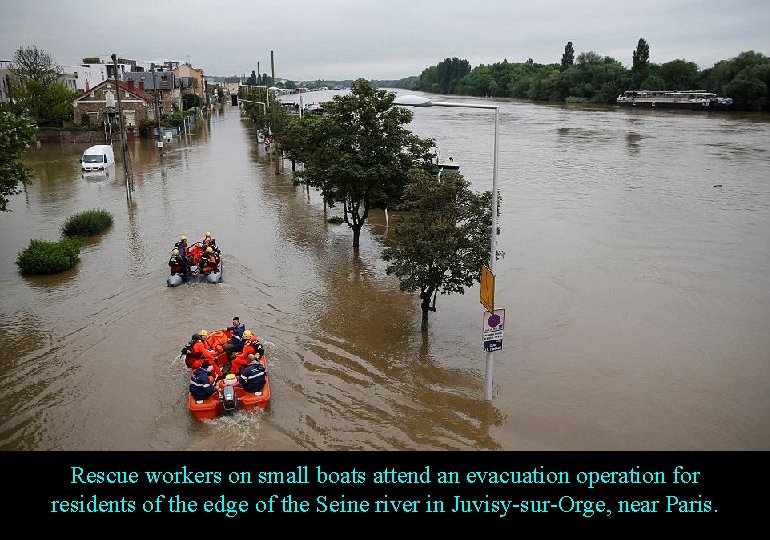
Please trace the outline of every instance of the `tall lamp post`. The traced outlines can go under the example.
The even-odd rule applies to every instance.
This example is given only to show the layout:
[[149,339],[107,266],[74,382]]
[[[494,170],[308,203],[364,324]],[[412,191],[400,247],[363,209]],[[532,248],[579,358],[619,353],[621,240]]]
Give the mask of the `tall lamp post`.
[[[492,216],[489,270],[493,276],[496,257],[497,207],[498,197],[498,165],[499,143],[499,105],[494,105],[462,103],[433,101],[429,98],[413,95],[405,95],[394,98],[393,105],[399,106],[422,107],[453,107],[487,109],[494,110],[494,152],[491,205]],[[492,398],[493,351],[486,351],[485,398],[488,402]]]

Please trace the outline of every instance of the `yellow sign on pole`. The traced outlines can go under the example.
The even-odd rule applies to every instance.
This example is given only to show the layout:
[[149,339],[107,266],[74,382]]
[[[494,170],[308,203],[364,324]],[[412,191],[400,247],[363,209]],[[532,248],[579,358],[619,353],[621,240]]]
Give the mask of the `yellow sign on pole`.
[[486,265],[482,265],[481,272],[480,303],[490,312],[494,312],[494,287],[495,277],[490,269]]

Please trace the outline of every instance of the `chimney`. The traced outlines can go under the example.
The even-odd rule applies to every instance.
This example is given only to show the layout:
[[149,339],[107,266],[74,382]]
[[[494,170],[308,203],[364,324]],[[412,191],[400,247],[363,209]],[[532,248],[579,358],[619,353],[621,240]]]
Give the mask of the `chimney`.
[[133,91],[134,89],[134,80],[132,79],[128,79],[127,83],[130,90]]
[[140,91],[144,91],[144,87],[145,81],[144,83],[144,78],[142,78],[139,83],[139,89]]

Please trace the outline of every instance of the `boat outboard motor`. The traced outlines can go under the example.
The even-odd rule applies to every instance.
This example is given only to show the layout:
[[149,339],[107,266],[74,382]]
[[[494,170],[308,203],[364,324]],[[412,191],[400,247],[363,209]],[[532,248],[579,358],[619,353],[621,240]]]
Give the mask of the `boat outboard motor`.
[[237,399],[235,390],[234,386],[225,385],[223,389],[223,396],[222,401],[224,410],[228,412],[234,411],[237,407]]

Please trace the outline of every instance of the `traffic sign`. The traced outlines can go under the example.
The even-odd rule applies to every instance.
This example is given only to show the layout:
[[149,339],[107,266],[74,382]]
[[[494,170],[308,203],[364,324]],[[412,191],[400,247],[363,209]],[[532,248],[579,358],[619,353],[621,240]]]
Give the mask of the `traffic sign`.
[[490,312],[494,312],[494,287],[495,277],[491,270],[486,265],[482,265],[481,272],[480,303]]
[[504,329],[505,309],[499,309],[492,311],[488,311],[484,313],[483,322],[483,335],[484,351],[489,352],[503,349],[502,348]]

